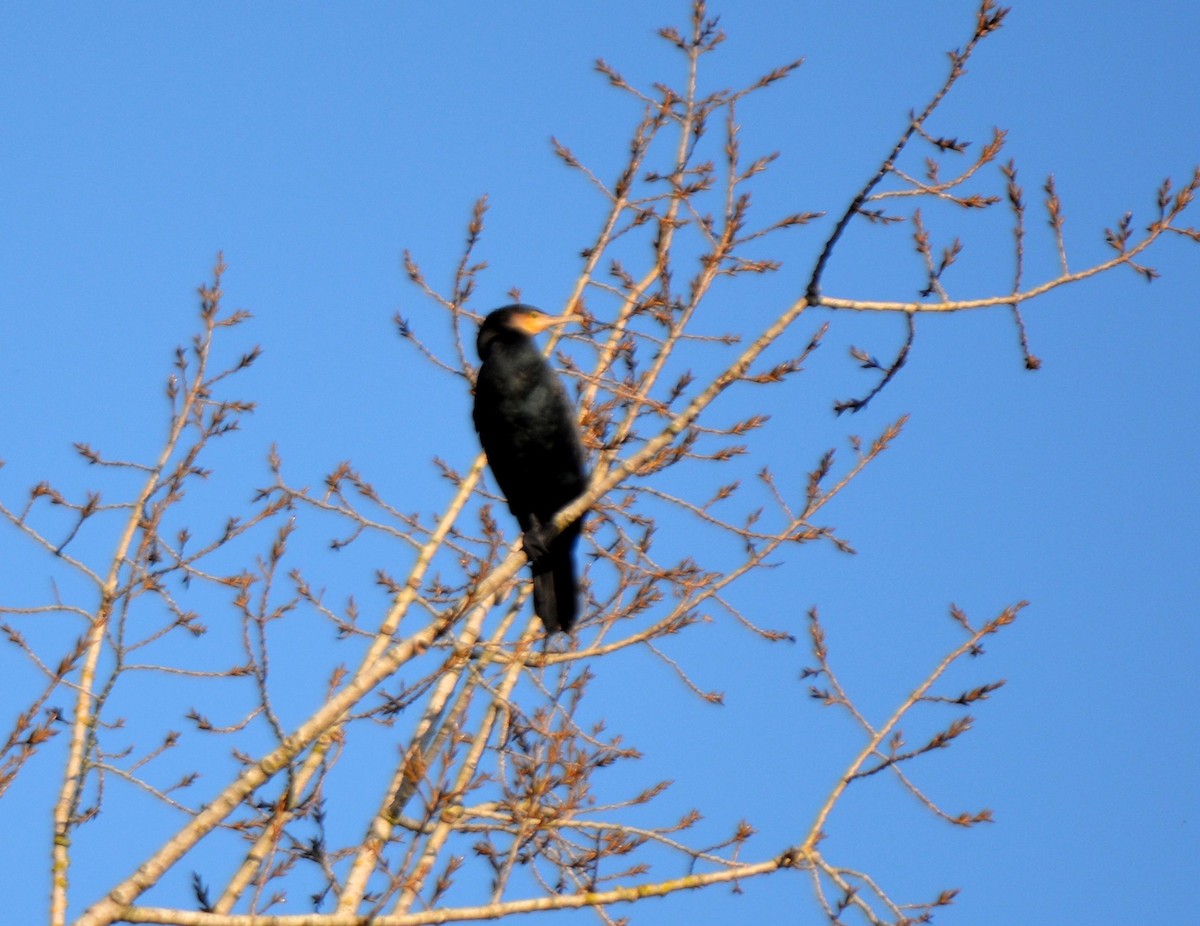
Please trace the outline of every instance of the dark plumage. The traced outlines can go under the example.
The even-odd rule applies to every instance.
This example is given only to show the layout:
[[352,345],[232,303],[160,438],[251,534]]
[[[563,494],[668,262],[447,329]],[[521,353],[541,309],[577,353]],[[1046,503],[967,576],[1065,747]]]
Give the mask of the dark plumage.
[[570,316],[550,316],[531,306],[511,305],[491,312],[479,328],[476,347],[482,363],[477,376],[473,419],[492,472],[524,534],[525,547],[533,575],[533,607],[549,632],[570,630],[577,616],[577,590],[573,554],[582,527],[580,518],[547,542],[541,531],[557,512],[585,491],[587,480],[575,413],[563,387],[534,344],[532,336],[549,327],[575,320]]

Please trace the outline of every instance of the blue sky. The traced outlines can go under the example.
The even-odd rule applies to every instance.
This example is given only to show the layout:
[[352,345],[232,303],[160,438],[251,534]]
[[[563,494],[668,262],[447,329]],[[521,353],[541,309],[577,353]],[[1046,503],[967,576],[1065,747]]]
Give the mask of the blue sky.
[[[638,114],[590,68],[602,56],[638,85],[679,78],[679,66],[653,29],[686,20],[686,3],[653,1],[596,4],[232,5],[10,6],[2,16],[0,67],[0,378],[7,401],[0,419],[0,499],[13,506],[43,477],[77,489],[91,484],[69,447],[82,440],[120,456],[146,456],[162,436],[161,388],[174,346],[191,336],[195,289],[223,249],[228,302],[255,315],[238,348],[260,342],[266,354],[240,386],[260,407],[223,459],[234,499],[265,478],[265,448],[276,441],[296,482],[314,485],[338,460],[351,459],[401,509],[435,510],[448,492],[429,460],[465,466],[476,452],[463,383],[425,370],[391,329],[395,310],[428,329],[438,320],[403,276],[399,253],[410,248],[436,286],[450,277],[473,200],[490,197],[479,308],[504,303],[510,286],[549,311],[562,307],[601,207],[549,150],[552,134],[597,168],[613,173]],[[1196,551],[1200,548],[1200,437],[1197,433],[1200,249],[1171,239],[1149,259],[1164,275],[1150,286],[1126,270],[1053,293],[1025,310],[1039,373],[1023,370],[1010,318],[1002,311],[927,320],[907,370],[863,415],[835,419],[828,407],[866,384],[844,352],[852,342],[886,355],[902,334],[898,319],[825,314],[831,337],[763,438],[765,451],[803,471],[828,447],[912,413],[904,437],[828,514],[859,556],[805,550],[738,598],[765,623],[801,631],[806,608],[819,604],[844,681],[881,717],[955,639],[945,609],[954,600],[980,620],[1023,598],[1032,606],[955,684],[1007,678],[964,742],[927,762],[924,779],[958,809],[993,807],[997,824],[960,834],[917,813],[910,798],[885,783],[835,817],[831,840],[843,864],[880,873],[907,899],[963,888],[945,923],[1175,922],[1189,917],[1200,864],[1200,702]],[[1105,258],[1101,231],[1129,208],[1144,225],[1164,175],[1183,182],[1200,159],[1200,84],[1193,75],[1197,12],[1185,3],[1141,4],[1019,2],[1001,33],[986,43],[935,122],[937,130],[979,142],[1001,125],[1032,205],[1047,172],[1057,178],[1074,266]],[[740,110],[747,152],[784,152],[753,193],[766,214],[842,208],[945,72],[945,52],[966,36],[972,4],[938,2],[762,3],[713,8],[731,38],[709,62],[709,86],[736,85],[799,55],[804,68]],[[751,644],[720,627],[672,652],[704,686],[726,691],[726,708],[702,706],[652,662],[599,663],[608,721],[646,752],[645,775],[678,779],[680,808],[698,804],[718,826],[746,816],[764,833],[763,855],[788,844],[858,739],[842,721],[808,701],[798,675],[807,651]],[[50,757],[0,805],[1,863],[19,890],[8,898],[12,922],[42,921],[48,869],[46,783],[58,773]],[[855,226],[826,281],[830,296],[908,299],[921,281],[906,235]],[[817,921],[807,882],[777,877],[738,896],[714,892],[631,911],[639,922]],[[954,294],[981,295],[1008,283],[1007,217],[990,217],[939,213],[939,232],[967,242]],[[766,319],[808,270],[826,225],[789,237],[781,276],[721,304]],[[44,564],[0,531],[0,604],[45,596]],[[1054,253],[1040,221],[1031,224],[1028,279],[1054,272]],[[75,875],[77,903],[105,886],[83,865]],[[0,671],[22,678],[14,653],[0,650]]]

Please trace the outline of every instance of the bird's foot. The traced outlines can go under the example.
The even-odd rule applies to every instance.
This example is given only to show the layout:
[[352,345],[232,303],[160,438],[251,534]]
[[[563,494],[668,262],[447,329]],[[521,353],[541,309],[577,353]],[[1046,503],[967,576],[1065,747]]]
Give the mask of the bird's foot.
[[523,545],[525,554],[531,563],[536,562],[547,554],[549,545],[542,527],[538,525],[526,530],[523,535]]

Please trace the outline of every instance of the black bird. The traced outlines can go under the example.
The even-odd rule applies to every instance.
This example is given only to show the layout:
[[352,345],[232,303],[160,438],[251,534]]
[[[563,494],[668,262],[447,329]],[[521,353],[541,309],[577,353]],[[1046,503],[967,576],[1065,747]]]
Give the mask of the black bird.
[[473,419],[491,470],[523,532],[525,548],[533,575],[533,607],[549,633],[570,630],[577,616],[577,589],[573,553],[583,525],[579,518],[548,542],[542,532],[555,514],[581,494],[587,486],[583,451],[573,409],[562,385],[535,346],[532,336],[550,327],[576,320],[573,316],[550,316],[531,306],[517,304],[494,310],[483,320],[477,336],[477,350],[482,363],[476,380]]

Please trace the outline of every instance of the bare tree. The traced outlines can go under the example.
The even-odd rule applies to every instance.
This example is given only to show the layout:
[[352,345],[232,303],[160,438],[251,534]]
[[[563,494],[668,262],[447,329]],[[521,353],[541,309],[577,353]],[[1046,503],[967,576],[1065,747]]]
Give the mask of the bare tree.
[[[547,640],[529,607],[524,553],[500,497],[487,488],[483,460],[438,463],[455,494],[440,512],[411,511],[412,499],[385,500],[351,464],[341,464],[316,487],[298,486],[275,451],[250,505],[213,524],[210,505],[191,500],[213,476],[209,462],[253,405],[231,391],[260,351],[236,347],[248,313],[223,309],[222,260],[200,292],[199,328],[167,377],[168,430],[156,459],[122,461],[77,444],[101,487],[76,497],[46,480],[0,511],[15,536],[45,552],[55,591],[41,603],[0,602],[8,646],[41,680],[13,699],[0,757],[0,794],[42,760],[40,775],[56,774],[50,922],[258,926],[443,923],[583,907],[614,923],[622,904],[794,870],[803,873],[829,922],[923,923],[956,892],[913,900],[821,847],[843,795],[875,776],[893,776],[934,815],[963,828],[990,819],[988,810],[951,810],[921,788],[919,758],[953,745],[1000,680],[949,690],[944,675],[1019,617],[1021,601],[982,621],[951,608],[960,635],[886,717],[871,716],[840,682],[816,608],[807,615],[810,695],[856,724],[863,741],[785,850],[757,845],[749,822],[714,840],[700,836],[699,814],[664,815],[660,780],[614,794],[602,772],[639,756],[586,697],[606,658],[634,649],[652,654],[704,699],[716,701],[669,652],[670,641],[718,615],[775,644],[794,636],[738,609],[733,592],[775,561],[813,543],[851,548],[823,519],[825,510],[899,435],[904,419],[852,447],[848,462],[816,447],[801,477],[753,443],[777,396],[821,344],[828,322],[808,322],[816,310],[899,314],[906,330],[898,350],[884,360],[856,347],[853,359],[876,377],[862,395],[833,402],[836,412],[857,412],[889,385],[911,355],[920,315],[973,310],[1010,312],[1027,368],[1037,368],[1022,322],[1022,305],[1050,291],[1123,266],[1153,278],[1146,254],[1165,235],[1200,236],[1182,221],[1200,183],[1200,170],[1178,189],[1165,181],[1143,232],[1128,213],[1105,234],[1112,256],[1085,267],[1070,262],[1063,206],[1050,177],[1031,206],[999,132],[977,150],[931,126],[980,43],[1001,28],[1008,10],[982,0],[940,86],[915,110],[866,183],[838,202],[784,215],[752,212],[748,188],[774,157],[744,157],[739,141],[738,107],[801,67],[793,60],[740,89],[700,93],[698,75],[724,36],[699,0],[686,27],[659,33],[688,66],[682,86],[635,87],[603,60],[596,67],[637,112],[623,165],[589,167],[557,140],[553,151],[606,209],[562,309],[580,315],[583,329],[551,344],[563,375],[573,384],[592,472],[589,490],[554,519],[558,529],[584,515],[584,615],[574,636]],[[448,290],[440,291],[408,253],[404,263],[426,306],[395,324],[418,358],[464,394],[474,378],[473,328],[488,307],[475,304],[486,203],[478,201]],[[825,291],[824,278],[848,226],[874,222],[911,237],[926,283],[917,295],[870,301]],[[938,246],[928,215],[947,202],[968,211],[1009,210],[1013,234],[1011,287],[963,299],[949,291],[960,239]],[[123,826],[108,795],[120,788],[140,797],[118,807],[169,831],[98,899],[73,896],[72,876],[98,861],[80,853],[76,836],[88,826]],[[714,309],[713,287],[778,270],[771,242],[809,224],[822,231],[791,303],[732,316]],[[325,585],[357,550],[388,602],[374,608],[371,587],[337,601]],[[1059,271],[1048,279],[1027,280],[1024,254],[1043,220]],[[301,521],[323,530],[337,556],[292,550]],[[154,890],[182,870],[193,886],[186,904]],[[756,410],[731,420],[719,399],[745,391]],[[77,629],[66,639],[44,635],[37,624],[55,616]],[[157,709],[182,697],[192,706],[180,716]]]

